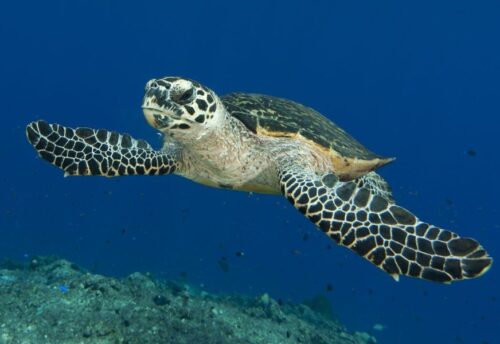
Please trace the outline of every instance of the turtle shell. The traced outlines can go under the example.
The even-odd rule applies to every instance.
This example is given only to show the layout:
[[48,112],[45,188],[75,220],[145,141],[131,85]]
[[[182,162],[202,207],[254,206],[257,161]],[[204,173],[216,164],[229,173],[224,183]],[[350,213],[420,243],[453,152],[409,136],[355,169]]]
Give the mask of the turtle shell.
[[313,109],[287,99],[255,94],[232,93],[221,97],[222,101],[230,114],[241,122],[250,130],[258,135],[274,137],[287,137],[303,141],[314,146],[330,156],[337,176],[342,180],[349,180],[357,178],[390,162],[395,159],[380,156],[372,152],[334,123]]

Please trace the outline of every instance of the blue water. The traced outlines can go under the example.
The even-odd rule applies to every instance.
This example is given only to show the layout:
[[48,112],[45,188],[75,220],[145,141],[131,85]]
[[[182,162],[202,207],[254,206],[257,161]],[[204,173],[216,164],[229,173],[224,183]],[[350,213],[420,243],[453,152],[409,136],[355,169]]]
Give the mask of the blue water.
[[[404,277],[398,283],[350,251],[333,245],[281,197],[209,189],[176,176],[113,178],[62,178],[62,172],[39,159],[24,137],[25,124],[40,118],[70,126],[101,127],[126,132],[160,146],[160,138],[144,121],[140,106],[145,81],[165,75],[181,75],[200,81],[220,94],[235,91],[255,92],[290,98],[318,109],[377,153],[399,158],[379,172],[392,184],[396,200],[425,220],[479,240],[495,258],[500,259],[499,155],[500,75],[500,7],[498,1],[421,1],[417,2],[335,1],[193,1],[101,1],[3,2],[0,6],[0,99],[1,103],[0,256],[26,260],[37,254],[62,256],[100,273],[121,276],[138,270],[169,278],[182,277],[213,292],[235,292],[256,295],[268,291],[273,297],[298,301],[325,292],[339,317],[349,329],[374,332],[380,343],[498,343],[500,274],[496,265],[482,278],[445,286]],[[225,273],[217,262],[224,256],[230,269]],[[387,326],[382,332],[371,329],[376,322]]]

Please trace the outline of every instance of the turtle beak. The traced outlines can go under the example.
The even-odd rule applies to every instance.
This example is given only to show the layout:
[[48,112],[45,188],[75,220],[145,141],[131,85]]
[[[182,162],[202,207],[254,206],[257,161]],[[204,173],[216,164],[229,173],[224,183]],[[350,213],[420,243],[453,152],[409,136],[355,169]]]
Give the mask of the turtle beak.
[[146,120],[149,125],[153,127],[155,127],[155,123],[154,119],[153,112],[151,109],[143,108],[143,112]]
[[158,129],[162,129],[169,126],[171,119],[169,116],[163,115],[153,109],[143,107],[143,112],[146,120],[151,127]]
[[163,98],[158,98],[162,95],[162,91],[156,88],[151,88],[147,90],[142,103],[142,107],[145,118],[149,125],[157,129],[161,129],[168,126],[171,119],[166,115],[161,112],[166,111],[158,104],[160,103],[164,104]]

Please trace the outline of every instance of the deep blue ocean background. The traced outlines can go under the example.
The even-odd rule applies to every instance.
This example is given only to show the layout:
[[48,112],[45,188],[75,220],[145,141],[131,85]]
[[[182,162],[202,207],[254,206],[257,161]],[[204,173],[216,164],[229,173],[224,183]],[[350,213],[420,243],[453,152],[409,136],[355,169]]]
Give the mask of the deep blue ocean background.
[[[399,283],[346,249],[334,245],[281,197],[210,189],[175,176],[118,178],[63,178],[62,172],[39,159],[25,138],[24,127],[31,120],[42,119],[70,126],[87,126],[127,132],[160,147],[161,139],[144,120],[140,106],[146,80],[167,75],[182,75],[199,81],[221,94],[238,90],[287,97],[318,109],[378,154],[397,157],[397,161],[379,171],[392,184],[397,202],[425,220],[479,240],[495,258],[500,259],[499,153],[500,119],[500,1],[429,1],[409,2],[387,1],[61,1],[3,1],[0,6],[0,150],[1,158],[0,199],[0,256],[26,261],[35,255],[58,255],[102,274],[121,276],[137,271],[149,271],[160,278],[183,278],[212,292],[258,295],[267,291],[272,297],[296,301],[319,294],[327,294],[336,314],[350,330],[369,331],[383,343],[499,343],[500,276],[497,264],[481,278],[447,286],[403,277]],[[387,326],[382,332],[372,329],[376,323]],[[226,260],[229,270],[221,269],[221,258]]]

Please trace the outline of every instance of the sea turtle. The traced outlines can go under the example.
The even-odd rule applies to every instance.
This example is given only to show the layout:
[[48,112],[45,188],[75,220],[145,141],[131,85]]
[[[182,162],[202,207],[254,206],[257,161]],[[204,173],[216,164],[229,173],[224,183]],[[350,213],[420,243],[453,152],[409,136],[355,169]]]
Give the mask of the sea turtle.
[[96,175],[108,177],[130,175],[161,175],[174,173],[205,185],[230,189],[283,195],[302,213],[335,242],[352,250],[388,273],[397,280],[401,274],[439,282],[447,282],[478,277],[489,269],[492,259],[477,241],[423,222],[407,210],[395,204],[389,186],[374,170],[393,160],[371,152],[343,130],[313,109],[289,100],[265,95],[234,93],[219,97],[210,89],[193,80],[177,77],[166,77],[150,80],[146,85],[142,107],[147,123],[164,134],[164,145],[159,151],[143,140],[137,140],[128,135],[100,129],[80,128],[74,129],[40,120],[31,123],[26,127],[27,138],[42,158],[65,171],[65,175]]

